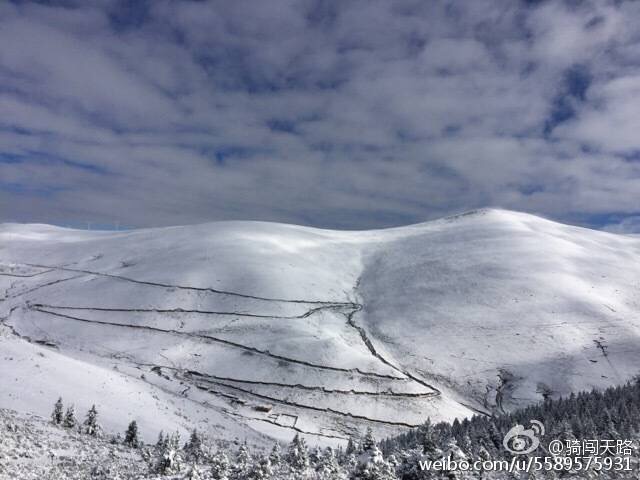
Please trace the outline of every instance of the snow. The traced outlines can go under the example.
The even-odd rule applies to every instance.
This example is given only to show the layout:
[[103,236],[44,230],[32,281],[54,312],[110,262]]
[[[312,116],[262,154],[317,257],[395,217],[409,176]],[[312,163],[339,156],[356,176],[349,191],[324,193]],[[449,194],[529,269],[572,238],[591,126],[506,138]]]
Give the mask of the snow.
[[423,224],[378,231],[342,232],[259,222],[224,222],[190,226],[115,232],[80,231],[43,225],[0,224],[0,316],[6,325],[0,337],[1,407],[47,415],[60,394],[82,410],[98,402],[119,432],[135,417],[146,437],[177,428],[186,430],[205,421],[223,438],[249,438],[255,442],[268,442],[266,435],[288,441],[296,432],[306,432],[309,442],[339,443],[353,431],[371,426],[379,437],[399,432],[428,418],[447,421],[479,411],[506,410],[542,399],[542,391],[556,395],[623,382],[640,371],[640,238],[563,225],[530,215],[500,210],[483,210]]

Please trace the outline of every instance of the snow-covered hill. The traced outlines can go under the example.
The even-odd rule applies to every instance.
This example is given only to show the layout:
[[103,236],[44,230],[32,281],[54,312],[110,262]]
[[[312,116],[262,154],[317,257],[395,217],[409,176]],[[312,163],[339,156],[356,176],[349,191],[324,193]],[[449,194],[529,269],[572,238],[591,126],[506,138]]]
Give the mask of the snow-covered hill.
[[369,425],[382,437],[421,423],[427,418],[443,420],[522,405],[542,398],[622,382],[640,372],[640,239],[568,226],[525,214],[496,210],[484,210],[423,224],[379,231],[341,232],[259,222],[233,222],[121,232],[87,232],[40,225],[0,225],[0,316],[5,326],[0,339],[0,407],[46,414],[59,394],[85,408],[94,402],[119,431],[135,418],[146,435],[199,424],[219,436],[259,442],[267,436],[288,440],[296,431],[308,434],[310,441],[336,442]]

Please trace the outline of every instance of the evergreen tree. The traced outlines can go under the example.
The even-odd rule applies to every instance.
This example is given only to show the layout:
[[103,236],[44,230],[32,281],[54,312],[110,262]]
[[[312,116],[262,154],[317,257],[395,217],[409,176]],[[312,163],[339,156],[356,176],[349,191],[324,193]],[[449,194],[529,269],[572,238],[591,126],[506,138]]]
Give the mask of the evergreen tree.
[[[445,441],[442,449],[442,458],[448,458],[450,461],[459,462],[467,460],[467,457],[457,444],[457,443],[453,437],[449,437],[448,441]],[[457,479],[462,477],[463,473],[456,470],[447,470],[442,473],[450,479]]]
[[277,442],[273,447],[269,456],[269,460],[270,460],[272,466],[277,467],[280,465],[281,461],[281,450],[280,446]]
[[422,439],[422,451],[424,455],[433,460],[435,460],[441,457],[442,452],[439,448],[435,438],[436,436],[435,430],[431,426],[431,425],[428,421],[423,432]]
[[354,470],[358,465],[358,460],[355,454],[351,453],[352,454],[345,454],[344,458],[341,464],[344,470],[349,471],[349,472]]
[[164,437],[163,442],[157,450],[157,457],[152,469],[152,473],[164,475],[171,475],[180,473],[183,465],[183,459],[179,447],[180,435],[177,431],[167,440],[167,436]]
[[361,447],[363,451],[369,451],[373,450],[376,445],[375,439],[372,431],[371,427],[368,427],[365,434]]
[[227,456],[224,451],[218,451],[213,457],[211,461],[211,465],[210,470],[211,475],[214,480],[227,480],[229,473],[229,461]]
[[605,408],[604,407],[602,417],[602,431],[606,432],[607,438],[612,439],[616,439],[620,437],[620,436],[616,428],[614,420],[612,415],[609,409]]
[[486,472],[484,468],[484,462],[488,462],[492,460],[491,455],[482,443],[478,449],[477,459],[481,462],[480,466],[480,470],[478,473],[479,479],[485,478]]
[[138,436],[138,428],[137,423],[134,419],[129,425],[125,433],[124,444],[129,446],[133,448],[137,448],[141,445]]
[[468,433],[464,433],[461,438],[460,447],[464,453],[470,456],[473,454],[473,448],[472,443],[470,437]]
[[311,468],[315,468],[318,464],[322,455],[321,449],[317,446],[310,451],[309,458],[310,466]]
[[341,469],[334,454],[332,447],[327,447],[321,456],[317,465],[316,470],[320,476],[324,480],[333,480],[337,479],[341,477]]
[[294,472],[303,472],[309,468],[309,455],[307,446],[305,440],[298,434],[296,434],[289,446],[287,458],[287,462]]
[[272,478],[273,473],[271,464],[269,458],[263,455],[250,469],[247,478],[254,480],[268,480]]
[[91,408],[87,413],[85,420],[83,423],[83,432],[89,435],[94,436],[99,436],[100,428],[97,421],[98,415],[97,409],[93,404]]
[[195,462],[201,461],[205,455],[203,446],[202,441],[195,428],[192,432],[189,440],[185,446],[184,450],[187,458]]
[[362,443],[362,452],[358,458],[358,462],[357,466],[352,472],[350,478],[353,480],[393,480],[395,477],[392,467],[384,460],[382,453],[378,447],[372,432],[371,428],[368,428]]
[[347,446],[345,451],[345,455],[349,455],[356,454],[358,450],[358,446],[356,442],[352,436],[350,435],[348,439],[348,441]]
[[176,430],[165,442],[167,442],[169,447],[170,448],[174,450],[180,450],[180,445],[181,441],[180,432]]
[[204,480],[204,478],[203,474],[196,464],[195,463],[191,465],[191,466],[184,477],[185,480]]
[[62,397],[59,397],[54,406],[54,409],[51,416],[52,422],[56,425],[60,425],[63,421],[64,418],[63,407]]
[[75,415],[75,409],[74,405],[70,405],[67,409],[64,416],[63,422],[63,426],[66,428],[75,428],[77,425],[77,421]]
[[163,431],[161,430],[159,433],[157,441],[155,445],[156,450],[160,450],[164,448],[168,445],[169,438],[168,435],[166,437]]
[[244,480],[248,473],[251,466],[250,463],[250,454],[245,440],[241,445],[236,455],[236,460],[234,465],[231,471],[231,477],[236,480]]

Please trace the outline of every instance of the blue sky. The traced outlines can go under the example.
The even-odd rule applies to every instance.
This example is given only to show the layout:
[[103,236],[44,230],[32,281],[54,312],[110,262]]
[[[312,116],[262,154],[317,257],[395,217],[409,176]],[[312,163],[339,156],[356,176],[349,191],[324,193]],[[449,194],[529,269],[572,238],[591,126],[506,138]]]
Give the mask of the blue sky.
[[475,0],[471,2],[383,0],[154,1],[70,0],[0,3],[0,221],[107,225],[154,226],[236,219],[276,221],[334,228],[375,228],[419,222],[478,207],[493,206],[541,214],[554,219],[618,231],[640,231],[640,6],[640,2]]

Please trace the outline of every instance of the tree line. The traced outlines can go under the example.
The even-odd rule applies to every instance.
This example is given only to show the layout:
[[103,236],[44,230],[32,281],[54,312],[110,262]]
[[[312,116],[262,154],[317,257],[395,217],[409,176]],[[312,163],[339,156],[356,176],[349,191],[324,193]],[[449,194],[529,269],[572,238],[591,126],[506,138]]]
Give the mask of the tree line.
[[[345,447],[331,448],[309,447],[304,437],[297,434],[285,449],[277,442],[268,454],[252,452],[245,441],[233,451],[212,442],[195,429],[184,444],[178,432],[167,434],[161,431],[155,444],[145,444],[139,436],[137,423],[131,420],[124,434],[110,440],[138,450],[152,477],[165,476],[171,478],[227,480],[415,480],[436,478],[469,479],[597,478],[603,480],[611,478],[638,478],[638,440],[640,436],[640,381],[636,380],[621,386],[570,395],[565,398],[547,399],[541,403],[507,413],[491,416],[477,415],[471,418],[433,424],[429,419],[421,426],[400,435],[377,442],[370,428],[363,434],[350,437]],[[434,461],[446,458],[457,460],[508,460],[514,455],[504,448],[503,439],[516,424],[527,425],[535,419],[543,424],[546,430],[535,456],[549,456],[548,445],[552,439],[569,440],[609,440],[632,441],[631,472],[587,472],[567,469],[560,472],[522,472],[510,474],[482,470],[465,473],[457,471],[424,471],[419,465],[426,460]],[[84,434],[102,436],[96,407],[92,406],[81,423],[76,420],[73,405],[64,410],[61,398],[57,400],[52,415],[52,422],[60,427],[77,429]]]

